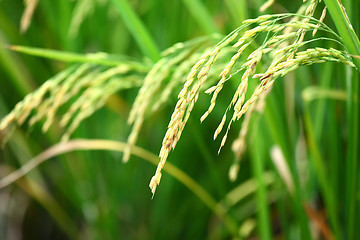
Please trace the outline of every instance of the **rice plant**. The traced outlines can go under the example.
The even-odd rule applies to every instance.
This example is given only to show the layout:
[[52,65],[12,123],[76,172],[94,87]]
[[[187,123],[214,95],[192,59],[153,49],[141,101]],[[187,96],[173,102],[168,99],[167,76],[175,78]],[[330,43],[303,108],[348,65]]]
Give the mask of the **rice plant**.
[[[184,0],[178,3],[159,1],[98,0],[69,2],[55,1],[58,11],[44,1],[27,1],[14,29],[12,18],[0,10],[0,37],[3,47],[0,51],[1,71],[8,81],[2,82],[0,105],[1,177],[0,182],[1,198],[11,206],[1,208],[1,238],[28,236],[41,239],[42,231],[29,232],[25,227],[36,228],[44,220],[31,214],[31,209],[49,219],[55,230],[44,232],[44,239],[55,235],[71,239],[122,238],[257,239],[355,239],[358,234],[360,204],[358,179],[359,167],[359,86],[360,52],[358,7],[359,1],[315,0],[297,2],[295,12],[290,12],[294,5],[281,1],[252,2]],[[9,11],[19,13],[16,3],[4,1],[1,5]],[[158,166],[152,178],[153,167],[136,164],[138,157]],[[38,33],[52,41],[35,48]],[[151,198],[145,188],[150,177]],[[21,213],[17,213],[11,202],[20,206]],[[37,14],[42,15],[46,21],[40,21]],[[11,196],[12,189],[20,196]],[[55,157],[58,161],[45,163]],[[23,199],[24,191],[30,199]],[[193,195],[201,201],[193,202]],[[89,150],[107,150],[94,153]],[[35,200],[41,207],[33,206]]]

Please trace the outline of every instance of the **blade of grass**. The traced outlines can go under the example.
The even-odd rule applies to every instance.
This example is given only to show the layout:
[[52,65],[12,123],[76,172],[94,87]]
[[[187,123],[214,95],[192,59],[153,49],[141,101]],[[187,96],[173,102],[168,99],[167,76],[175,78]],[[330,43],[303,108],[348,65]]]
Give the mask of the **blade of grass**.
[[[324,0],[326,4],[327,8],[340,35],[344,43],[350,54],[360,56],[360,42],[357,36],[343,7],[340,0]],[[360,69],[360,59],[356,58],[353,58],[354,63],[359,71]]]
[[[353,239],[355,236],[354,231],[356,206],[356,181],[359,139],[359,129],[358,125],[359,115],[359,107],[357,101],[354,101],[354,97],[358,98],[359,94],[359,86],[357,74],[353,74],[353,76],[347,74],[347,104],[346,102],[348,133],[348,143],[346,171],[346,195],[345,200],[347,208],[346,209],[346,235],[347,239]],[[339,0],[324,0],[327,6],[342,39],[350,54],[358,56],[360,55],[360,42],[353,28],[342,4]],[[353,60],[359,72],[360,69],[360,59],[355,57],[354,56]],[[355,18],[355,17],[350,7],[350,17]],[[351,6],[358,6],[358,4],[351,2]],[[350,6],[349,0],[346,5]],[[356,26],[359,23],[355,22]],[[354,10],[357,11],[358,8]]]
[[[326,103],[325,99],[320,99],[316,104],[316,113],[314,123],[315,121],[315,131],[316,131],[315,135],[317,140],[319,140],[321,133],[323,129],[325,116]],[[329,88],[331,80],[331,75],[333,74],[332,69],[334,68],[334,64],[332,63],[328,63],[321,67],[323,67],[320,82],[322,88]]]
[[[326,89],[318,87],[312,87],[314,86],[306,88],[302,92],[303,99],[309,102],[316,100],[322,101],[326,98],[334,100],[338,100],[345,101],[347,96],[345,91],[340,90]],[[319,115],[317,111],[318,109],[318,104],[315,112],[317,117]],[[317,126],[321,125],[319,122],[319,125],[314,125]]]
[[267,240],[273,239],[272,238],[270,216],[268,203],[269,203],[264,177],[264,167],[263,163],[264,159],[262,152],[263,151],[259,151],[259,140],[261,141],[260,137],[256,137],[257,141],[253,143],[251,147],[252,153],[252,168],[253,174],[257,181],[257,186],[256,197],[257,205],[259,209],[258,214],[259,223],[258,223],[260,239]]
[[258,220],[259,218],[258,228],[261,239],[268,240],[272,239],[272,235],[271,230],[272,225],[270,221],[269,204],[269,196],[266,188],[264,176],[265,170],[264,163],[266,158],[265,157],[264,151],[259,149],[266,149],[265,147],[263,138],[260,137],[261,130],[259,130],[260,123],[261,117],[258,115],[254,115],[251,122],[250,129],[253,134],[250,140],[250,150],[252,158],[251,161],[252,165],[251,170],[252,168],[253,175],[256,180],[257,185],[256,196],[256,200],[259,211],[258,212]]
[[357,178],[359,154],[358,150],[359,146],[359,100],[358,102],[360,92],[359,87],[360,87],[359,82],[358,74],[350,69],[348,73],[355,73],[347,77],[347,99],[346,103],[347,123],[347,145],[346,172],[346,177],[345,181],[346,191],[345,203],[346,208],[347,230],[347,239],[355,239],[355,234],[356,218],[355,218],[357,209],[356,205],[357,201]]
[[308,218],[305,213],[303,205],[303,195],[301,194],[301,190],[299,180],[297,176],[295,165],[291,152],[289,144],[289,141],[287,141],[286,133],[284,133],[283,128],[279,128],[279,123],[283,122],[279,116],[278,109],[276,103],[277,102],[274,98],[274,94],[270,94],[267,101],[267,105],[264,112],[266,123],[271,135],[276,143],[280,146],[290,168],[291,172],[292,179],[294,183],[294,194],[291,196],[294,212],[299,223],[301,231],[301,239],[312,239],[311,236],[309,226],[309,222]]
[[[346,87],[347,97],[346,101],[347,133],[347,144],[345,172],[345,205],[346,233],[346,239],[353,239],[359,234],[359,230],[355,226],[359,225],[356,215],[359,210],[357,206],[359,201],[357,197],[358,179],[357,180],[358,168],[359,150],[358,150],[360,134],[359,129],[359,95],[360,91],[359,78],[359,73],[349,68],[345,68]],[[359,31],[360,22],[358,17],[359,9],[360,8],[352,6],[359,6],[359,0],[344,0],[343,3],[347,10],[347,13],[349,17],[348,21],[354,24],[350,25],[351,29]],[[356,59],[359,60],[358,56]]]
[[13,45],[9,47],[11,50],[30,55],[35,56],[57,60],[65,62],[85,62],[108,66],[114,66],[129,65],[135,69],[141,71],[147,72],[150,69],[143,64],[131,61],[126,60],[121,58],[113,57],[105,53],[101,53],[81,54],[63,51],[54,50],[48,49],[37,48],[25,46]]
[[69,38],[67,33],[69,28],[71,16],[71,3],[68,1],[58,1],[58,5],[57,10],[62,14],[59,14],[59,18],[57,22],[57,28],[59,28],[60,36],[62,36],[63,40],[63,49],[72,50],[76,48],[74,46],[76,41],[74,41],[74,39]]
[[198,23],[203,30],[208,34],[217,33],[219,32],[219,30],[214,23],[210,13],[208,12],[206,8],[201,1],[197,0],[182,0],[186,7],[193,17]]
[[[225,204],[229,207],[231,207],[242,200],[243,199],[257,191],[257,179],[253,178],[252,178],[248,180],[244,182],[243,182],[239,185],[226,194],[223,201],[218,204]],[[264,184],[265,186],[269,187],[269,186],[274,184],[276,176],[271,172],[264,172],[263,176]]]
[[148,31],[127,0],[111,0],[114,6],[122,17],[122,19],[136,41],[143,54],[150,58],[151,60],[156,61],[160,59],[160,52],[155,42],[150,35]]
[[[3,68],[8,74],[14,85],[17,89],[20,94],[25,95],[30,92],[34,89],[34,86],[32,85],[32,81],[29,80],[29,76],[26,70],[17,60],[13,54],[7,49],[2,46],[0,46],[0,62],[1,68]],[[1,31],[0,33],[0,43],[4,43],[5,42],[1,35]]]
[[312,155],[313,163],[320,186],[321,191],[323,195],[326,207],[333,230],[336,239],[341,239],[340,229],[340,225],[337,216],[336,211],[337,213],[336,204],[336,197],[333,193],[333,189],[331,187],[328,183],[327,176],[327,172],[324,161],[321,155],[318,144],[317,145],[315,133],[309,110],[308,102],[304,101],[304,117],[305,127],[307,135],[307,139],[308,141],[310,154]]
[[225,2],[230,13],[232,17],[233,22],[235,23],[236,27],[240,26],[244,20],[248,18],[247,15],[247,2],[245,1],[230,0],[226,0]]
[[[343,151],[344,151],[343,147],[339,144],[341,137],[341,129],[338,128],[338,120],[336,114],[336,104],[333,100],[329,105],[329,115],[327,120],[329,125],[329,133],[328,137],[329,143],[329,172],[333,172],[332,176],[332,183],[333,193],[335,196],[339,196],[341,187],[343,183],[341,182],[342,176],[342,172],[343,172],[341,167],[343,163],[338,159],[342,159],[344,155]],[[337,202],[341,202],[339,199]]]

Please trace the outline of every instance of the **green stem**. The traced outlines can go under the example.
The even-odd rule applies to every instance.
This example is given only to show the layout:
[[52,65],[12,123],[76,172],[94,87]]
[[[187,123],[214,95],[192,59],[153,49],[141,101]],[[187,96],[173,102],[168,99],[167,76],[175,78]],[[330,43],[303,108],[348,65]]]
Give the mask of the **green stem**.
[[336,239],[340,239],[340,227],[338,219],[336,214],[337,210],[336,206],[335,197],[331,188],[331,186],[328,182],[328,179],[326,175],[326,168],[317,143],[316,140],[315,132],[313,128],[313,124],[311,120],[308,103],[305,101],[305,111],[304,115],[305,127],[307,135],[308,145],[309,143],[309,149],[312,156],[314,167],[320,186],[324,199],[329,218],[333,228]]
[[279,127],[279,123],[283,124],[280,118],[279,119],[280,114],[276,113],[278,110],[273,94],[270,94],[268,97],[267,106],[264,113],[267,125],[274,140],[281,148],[283,152],[291,171],[291,176],[295,186],[294,190],[294,194],[290,197],[292,197],[293,210],[294,208],[296,216],[299,222],[301,230],[301,239],[312,239],[310,234],[309,223],[308,217],[306,216],[305,211],[303,205],[303,196],[301,193],[301,189],[298,177],[297,176],[297,171],[292,159],[293,159],[290,148],[291,147],[284,131],[281,131]]
[[[30,78],[28,71],[14,55],[12,52],[0,45],[0,62],[1,68],[5,70],[5,73],[9,76],[9,80],[11,80],[13,85],[14,85],[18,92],[23,96],[32,91],[35,87],[35,85]],[[6,40],[2,38],[0,31],[0,42],[3,44]]]
[[[340,0],[324,0],[333,20],[338,31],[346,47],[350,54],[360,56],[360,42],[357,36],[343,7]],[[354,56],[353,61],[359,71],[360,69],[360,59],[355,57]]]
[[[268,207],[269,202],[265,185],[264,180],[264,169],[263,162],[264,158],[261,155],[261,151],[259,151],[259,147],[254,144],[251,146],[252,154],[252,162],[253,166],[252,167],[254,176],[257,180],[257,187],[256,196],[257,204],[259,209],[258,214],[259,222],[258,227],[259,225],[260,238],[264,240],[268,240],[272,239],[270,218],[269,209],[269,205]],[[256,144],[260,143],[256,140]],[[261,139],[257,137],[258,140],[262,140]]]
[[[359,105],[357,100],[353,100],[359,98],[359,82],[358,74],[354,73],[351,77],[351,74],[347,76],[347,100],[346,104],[348,133],[348,137],[347,142],[348,142],[346,164],[346,178],[345,183],[346,185],[345,196],[346,239],[354,239],[356,235],[355,233],[356,211],[356,193],[357,169],[358,165],[357,163],[359,156],[358,150],[359,142]],[[350,54],[355,55],[353,59],[358,71],[360,71],[360,42],[340,0],[324,0],[327,6],[337,28],[339,33],[342,38],[344,43]],[[358,1],[346,1],[346,5],[350,11],[350,16],[353,22],[355,19],[355,27],[359,24],[356,21],[358,6]],[[354,6],[354,9],[350,8]]]
[[219,31],[216,26],[213,22],[213,20],[211,16],[201,1],[197,0],[182,0],[193,17],[198,23],[203,30],[208,34],[216,33],[219,32]]
[[[127,146],[127,144],[121,142],[108,140],[94,139],[91,140],[81,139],[73,140],[63,143],[58,143],[44,151],[29,161],[20,168],[0,180],[0,189],[1,189],[11,184],[22,177],[42,163],[54,157],[65,153],[82,150],[101,150],[118,151],[123,152]],[[186,173],[170,163],[167,163],[163,169],[186,186],[191,191],[216,215],[222,220],[227,228],[235,237],[238,235],[236,222],[228,215],[227,216],[225,206],[218,205],[215,199],[211,195]],[[157,166],[159,160],[157,156],[139,147],[134,146],[132,149],[132,154],[145,160]]]
[[230,0],[225,0],[225,4],[226,4],[229,11],[232,17],[232,21],[235,23],[236,27],[240,26],[245,19],[247,19],[247,3],[246,1]]
[[160,52],[157,46],[139,17],[137,15],[127,0],[111,0],[111,1],[120,14],[126,26],[131,33],[143,53],[148,57],[154,61],[160,60]]
[[346,104],[348,133],[347,143],[348,141],[346,164],[346,177],[345,181],[346,187],[345,199],[347,228],[347,239],[355,239],[355,218],[357,209],[356,208],[357,198],[356,200],[357,178],[357,169],[358,165],[357,162],[359,158],[359,133],[359,101],[354,99],[358,99],[359,93],[359,81],[358,74],[354,73],[354,71],[348,71],[354,74],[347,77],[347,100]]
[[82,54],[56,50],[39,48],[30,47],[26,46],[13,45],[8,48],[14,51],[34,56],[40,57],[57,60],[65,62],[71,62],[92,63],[107,66],[118,66],[125,65],[129,66],[135,70],[143,72],[149,71],[149,67],[144,64],[132,61],[129,61],[120,57],[116,57],[103,53],[96,53]]
[[[323,129],[325,117],[326,103],[326,99],[320,99],[316,105],[315,117],[314,121],[315,125],[315,135],[317,140],[319,140],[322,132],[323,132]],[[322,73],[320,79],[320,84],[321,88],[328,89],[329,89],[331,81],[331,76],[333,73],[332,69],[334,68],[334,64],[330,62],[323,66]]]

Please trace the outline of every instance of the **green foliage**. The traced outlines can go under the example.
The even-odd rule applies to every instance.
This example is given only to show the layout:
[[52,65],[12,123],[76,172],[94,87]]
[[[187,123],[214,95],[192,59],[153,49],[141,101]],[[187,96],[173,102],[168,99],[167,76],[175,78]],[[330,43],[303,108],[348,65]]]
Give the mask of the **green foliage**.
[[[213,0],[173,1],[84,0],[72,1],[25,1],[25,6],[19,1],[2,0],[0,4],[0,70],[1,79],[0,98],[0,204],[0,239],[23,235],[30,239],[245,239],[256,237],[263,239],[352,239],[360,233],[356,226],[360,224],[359,171],[359,67],[360,45],[358,37],[360,21],[356,11],[351,9],[346,13],[339,0],[309,0],[302,4],[285,1],[217,1]],[[358,0],[343,2],[346,7],[359,4]],[[150,181],[153,200],[147,186]],[[155,176],[149,180],[157,164]],[[159,158],[154,155],[160,150]]]

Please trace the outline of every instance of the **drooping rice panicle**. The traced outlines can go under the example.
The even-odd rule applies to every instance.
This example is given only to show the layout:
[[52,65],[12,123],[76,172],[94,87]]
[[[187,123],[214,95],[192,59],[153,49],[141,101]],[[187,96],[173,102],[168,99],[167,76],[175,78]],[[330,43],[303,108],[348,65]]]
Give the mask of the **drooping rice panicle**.
[[23,100],[16,104],[13,110],[6,116],[1,120],[0,125],[0,131],[3,130],[12,124],[16,122],[18,125],[22,125],[27,118],[33,110],[39,107],[39,105],[45,97],[48,92],[52,90],[69,76],[74,70],[76,66],[73,66],[57,75],[43,84],[38,90],[27,95]]
[[[211,63],[215,60],[214,57],[216,53],[215,51],[212,57],[210,52],[206,52],[192,68],[188,76],[183,88],[179,94],[177,103],[169,124],[168,129],[165,135],[159,155],[160,159],[155,175],[152,178],[149,185],[153,194],[155,193],[156,188],[160,181],[161,177],[161,171],[165,163],[170,150],[174,148],[177,142],[180,137],[184,125],[186,121],[186,111],[189,104],[190,104],[188,111],[192,111],[191,102],[196,102],[198,93],[200,86],[201,81],[205,81],[207,72]],[[197,76],[200,81],[198,84],[193,84],[195,77],[198,72]],[[206,59],[211,55],[210,59],[205,63]],[[191,89],[191,92],[187,89],[194,85]],[[202,65],[205,66],[199,70]]]
[[168,126],[168,130],[164,138],[161,150],[160,151],[160,160],[155,174],[151,180],[149,185],[154,195],[156,188],[160,181],[161,175],[161,171],[166,161],[168,155],[171,149],[175,148],[178,140],[179,139],[193,107],[197,100],[199,95],[199,91],[201,87],[205,82],[208,76],[207,75],[210,69],[217,59],[221,50],[228,45],[237,37],[239,29],[223,39],[216,47],[210,51],[206,52],[192,68],[183,87],[178,96],[178,101]]
[[[198,47],[198,43],[204,43],[209,40],[202,38],[202,39],[188,43],[175,44],[175,45],[163,52],[164,58],[157,62],[146,77],[143,85],[140,89],[129,116],[128,122],[133,125],[131,132],[128,138],[128,145],[123,156],[123,161],[126,162],[129,160],[130,154],[132,147],[136,142],[146,114],[151,110],[157,109],[164,101],[164,97],[160,97],[160,101],[152,101],[157,98],[158,93],[162,87],[166,89],[162,92],[166,96],[168,96],[176,85],[181,84],[181,82],[170,81],[170,83],[166,84],[165,81],[171,74],[172,69],[180,64],[189,60]],[[156,103],[154,108],[152,105]],[[169,87],[164,87],[166,85]]]
[[151,110],[155,112],[156,111],[166,102],[167,102],[170,96],[174,91],[175,88],[180,84],[184,84],[184,79],[186,79],[186,75],[188,74],[188,68],[189,70],[200,57],[201,55],[202,54],[199,53],[191,55],[187,60],[183,62],[175,69],[173,75],[172,73],[171,81],[166,86],[161,93],[160,96],[154,104]]
[[[44,119],[43,130],[45,133],[55,120],[56,114],[60,108],[64,108],[65,112],[60,122],[60,126],[66,130],[61,140],[66,141],[82,121],[89,116],[106,103],[106,99],[119,90],[126,88],[139,86],[139,77],[135,81],[121,82],[114,82],[111,78],[125,75],[132,69],[131,65],[122,64],[117,67],[110,68],[104,71],[104,67],[100,67],[90,64],[84,64],[80,65],[75,65],[65,70],[46,82],[35,91],[28,95],[15,106],[14,110],[7,115],[0,123],[0,131],[3,131],[15,122],[18,125],[23,125],[26,120],[29,119],[28,124],[30,126]],[[69,109],[65,104],[74,101]]]
[[[204,92],[212,95],[209,107],[199,121],[204,121],[215,107],[217,98],[227,81],[241,71],[244,71],[241,78],[237,89],[214,134],[214,140],[221,133],[227,120],[227,112],[233,108],[232,116],[229,121],[226,131],[221,141],[219,151],[225,143],[232,123],[241,118],[245,113],[248,122],[251,116],[253,105],[257,102],[263,103],[266,96],[277,78],[285,75],[301,66],[328,61],[339,61],[352,66],[352,62],[344,52],[314,48],[304,51],[298,51],[312,41],[303,42],[306,32],[316,29],[333,33],[320,21],[312,18],[316,7],[320,1],[312,0],[304,10],[306,16],[296,15],[264,15],[255,19],[245,20],[244,24],[248,27],[252,24],[259,25],[246,31],[232,47],[239,49],[237,53],[233,55],[228,63],[219,75],[220,79],[217,84],[210,87]],[[206,80],[208,74],[216,59],[221,57],[219,46],[224,42],[228,44],[237,36],[233,32],[211,52],[201,58],[197,64],[192,68],[184,85],[178,96],[178,101],[168,126],[159,155],[160,161],[155,174],[149,184],[153,195],[160,181],[162,169],[170,152],[176,145],[184,128],[188,117],[199,95],[199,89]],[[267,33],[266,38],[262,45],[250,53],[246,62],[234,68],[244,51],[260,33]],[[259,78],[260,82],[250,97],[246,101],[245,96],[248,85],[248,81],[252,78]],[[273,59],[264,73],[256,73],[256,66],[264,59]],[[241,135],[244,140],[247,131],[245,122]],[[236,162],[231,170],[232,176],[236,175]],[[280,21],[288,17],[293,17],[290,21],[284,23]]]
[[[71,106],[66,113],[61,119],[60,124],[62,127],[66,128],[66,132],[62,135],[62,141],[67,141],[72,133],[79,125],[83,120],[91,115],[98,109],[105,105],[108,98],[115,93],[121,90],[140,86],[142,82],[139,78],[132,79],[128,77],[122,77],[122,79],[116,76],[121,75],[127,72],[127,70],[121,67],[116,68],[108,70],[98,75],[93,82],[92,86],[86,89],[82,94]],[[106,79],[108,81],[103,81]],[[73,120],[70,122],[71,118]]]

